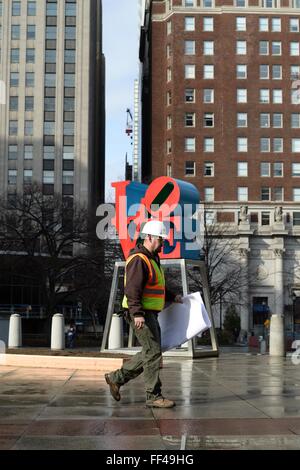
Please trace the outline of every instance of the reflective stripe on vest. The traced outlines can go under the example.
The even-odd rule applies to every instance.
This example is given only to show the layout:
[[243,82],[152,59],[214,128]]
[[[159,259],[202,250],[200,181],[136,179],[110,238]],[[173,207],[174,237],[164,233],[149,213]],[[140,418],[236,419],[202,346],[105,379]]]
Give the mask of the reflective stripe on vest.
[[[160,311],[164,308],[165,302],[165,281],[163,269],[159,267],[157,263],[152,259],[150,259],[145,255],[141,253],[136,253],[128,258],[126,262],[126,267],[134,257],[139,256],[147,265],[149,272],[149,276],[146,284],[143,291],[142,300],[142,307],[146,310],[151,310]],[[124,294],[124,296],[122,304],[123,308],[128,308],[127,298]],[[124,282],[124,286],[126,286],[126,274],[125,272]]]

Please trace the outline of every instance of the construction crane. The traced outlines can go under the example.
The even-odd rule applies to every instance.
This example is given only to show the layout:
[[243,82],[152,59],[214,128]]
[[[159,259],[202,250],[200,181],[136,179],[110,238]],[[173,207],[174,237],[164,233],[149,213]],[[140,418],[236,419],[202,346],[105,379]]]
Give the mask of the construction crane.
[[133,117],[130,109],[128,108],[127,107],[126,113],[127,117],[126,124],[126,131],[125,131],[128,136],[131,140],[131,145],[133,145]]

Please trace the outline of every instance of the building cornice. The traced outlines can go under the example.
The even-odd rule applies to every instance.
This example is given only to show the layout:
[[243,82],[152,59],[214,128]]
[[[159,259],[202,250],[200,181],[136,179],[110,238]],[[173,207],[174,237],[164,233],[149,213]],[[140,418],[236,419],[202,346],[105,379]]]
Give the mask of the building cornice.
[[171,7],[173,9],[163,14],[152,14],[152,22],[158,22],[167,20],[175,14],[190,15],[197,15],[197,14],[206,16],[224,14],[234,14],[244,16],[249,14],[266,16],[268,15],[279,16],[283,15],[296,16],[300,16],[300,9],[288,8],[280,8],[268,9],[261,7],[253,7],[241,8],[230,6],[226,6],[210,8],[203,8],[199,7],[191,8],[179,7]]

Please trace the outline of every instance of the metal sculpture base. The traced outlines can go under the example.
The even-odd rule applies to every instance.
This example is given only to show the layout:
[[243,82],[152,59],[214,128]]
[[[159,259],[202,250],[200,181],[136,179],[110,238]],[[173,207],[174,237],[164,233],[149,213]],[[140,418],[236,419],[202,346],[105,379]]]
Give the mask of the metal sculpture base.
[[[169,267],[180,267],[183,296],[185,296],[189,293],[187,277],[187,266],[196,266],[200,269],[200,274],[203,291],[204,303],[212,324],[210,329],[211,347],[196,345],[196,338],[191,339],[181,347],[167,351],[162,355],[167,356],[176,356],[193,358],[202,357],[217,357],[219,352],[213,317],[211,307],[206,268],[204,261],[179,259],[161,260],[162,266]],[[131,327],[129,331],[128,344],[128,348],[112,349],[108,349],[108,341],[117,293],[121,269],[125,270],[125,262],[115,262],[113,277],[107,313],[101,349],[101,352],[108,352],[118,354],[123,353],[130,354],[134,354],[140,350],[140,348],[133,347],[133,342],[134,334]]]

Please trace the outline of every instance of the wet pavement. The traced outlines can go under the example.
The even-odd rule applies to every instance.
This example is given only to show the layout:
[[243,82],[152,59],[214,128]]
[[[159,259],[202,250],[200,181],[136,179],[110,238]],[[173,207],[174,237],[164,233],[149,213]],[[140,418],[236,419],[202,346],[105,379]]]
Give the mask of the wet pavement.
[[142,376],[121,388],[122,400],[117,403],[111,397],[103,376],[92,371],[57,369],[35,369],[0,366],[0,449],[87,449],[123,450],[233,449],[300,449],[300,365],[294,365],[290,358],[275,358],[259,355],[226,353],[217,358],[198,359],[193,361],[189,359],[165,358],[161,374],[164,396],[176,400],[177,406],[172,410],[146,409]]

